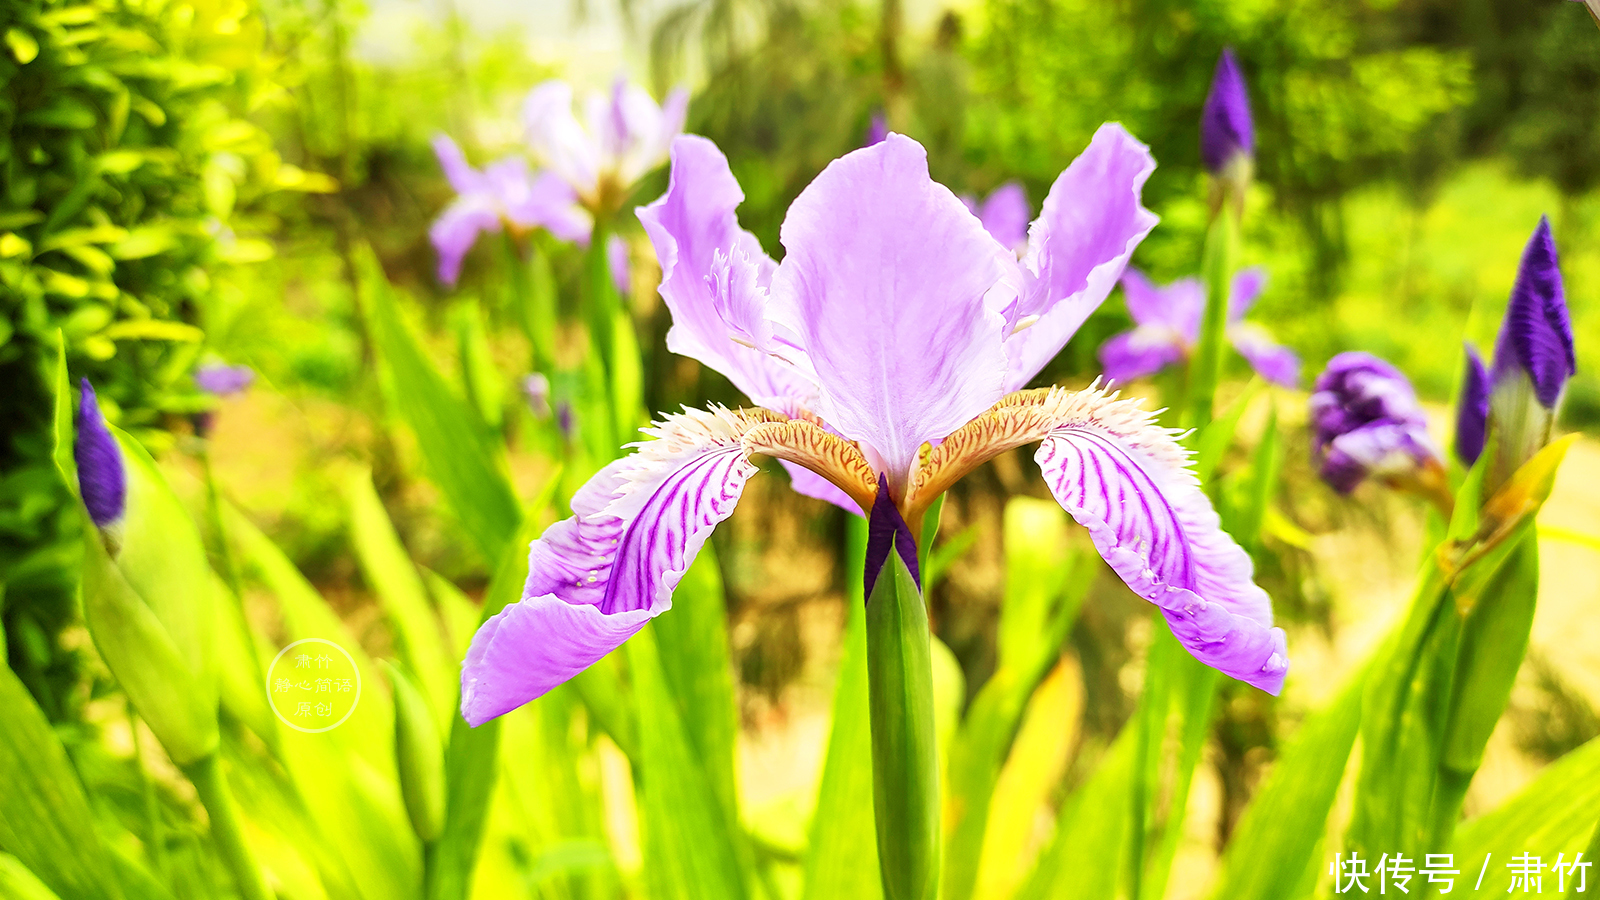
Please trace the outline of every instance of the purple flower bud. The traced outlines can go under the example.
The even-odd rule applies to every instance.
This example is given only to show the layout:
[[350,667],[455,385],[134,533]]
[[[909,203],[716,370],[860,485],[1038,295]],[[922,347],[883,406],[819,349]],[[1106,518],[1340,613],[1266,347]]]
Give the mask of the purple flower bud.
[[1462,463],[1469,468],[1477,462],[1485,446],[1489,408],[1489,377],[1482,359],[1471,344],[1465,345],[1466,365],[1457,411],[1455,441],[1455,454]]
[[1210,88],[1203,107],[1201,119],[1201,155],[1206,168],[1214,174],[1220,174],[1239,156],[1254,158],[1254,132],[1246,84],[1231,48],[1224,50],[1218,62]]
[[577,425],[572,404],[567,400],[560,400],[556,406],[556,419],[558,427],[564,439],[570,443],[575,439]]
[[920,590],[921,585],[916,544],[906,523],[891,497],[886,474],[880,474],[879,488],[869,516],[867,544],[865,558],[865,597],[870,599],[877,579],[888,562],[891,548],[900,554]]
[[1407,378],[1390,364],[1364,352],[1347,352],[1334,357],[1316,381],[1310,404],[1314,441],[1313,453],[1322,479],[1341,493],[1348,493],[1368,475],[1383,477],[1407,476],[1420,468],[1438,465],[1438,455],[1426,431],[1426,420]]
[[545,375],[536,372],[525,376],[522,382],[522,389],[530,410],[536,417],[542,419],[551,415],[550,396],[551,386],[549,380]]
[[607,238],[606,254],[611,277],[619,294],[625,297],[629,295],[631,286],[631,266],[628,243],[620,235],[612,234]]
[[1535,397],[1546,410],[1555,410],[1566,382],[1576,371],[1574,343],[1555,246],[1547,217],[1542,217],[1524,250],[1510,300],[1497,341],[1493,364],[1493,382],[1498,387],[1518,373],[1526,373],[1532,384]]
[[862,147],[868,147],[878,144],[885,140],[889,132],[886,116],[882,110],[874,112],[865,135]]
[[95,525],[103,529],[122,517],[126,503],[126,474],[121,453],[101,414],[94,391],[88,379],[84,377],[80,383],[80,402],[76,418],[76,437],[74,448],[81,497]]
[[255,378],[255,373],[250,367],[242,365],[209,364],[201,366],[195,373],[194,380],[200,391],[220,397],[225,397],[242,392],[251,386]]

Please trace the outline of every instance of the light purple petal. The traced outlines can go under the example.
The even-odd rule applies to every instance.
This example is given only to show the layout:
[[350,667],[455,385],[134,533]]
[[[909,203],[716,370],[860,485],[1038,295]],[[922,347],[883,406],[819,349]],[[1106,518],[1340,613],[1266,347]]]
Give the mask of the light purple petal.
[[864,515],[859,505],[840,488],[824,477],[798,464],[785,460],[778,460],[790,476],[792,489],[801,495],[830,503],[848,512],[858,516]]
[[1068,416],[1044,439],[1035,457],[1055,498],[1089,533],[1101,555],[1133,591],[1160,607],[1175,636],[1197,660],[1275,695],[1280,690],[1288,664],[1284,632],[1272,626],[1270,599],[1254,582],[1251,558],[1220,528],[1219,519],[1187,465],[1188,455],[1170,432],[1155,425],[1152,417],[1131,401],[1114,401],[1099,392],[1083,392],[1074,398],[1083,406],[1080,414]]
[[773,280],[773,318],[793,330],[807,350],[821,386],[818,413],[845,438],[864,442],[893,480],[905,478],[922,442],[941,439],[997,401],[1004,391],[1003,317],[986,303],[986,295],[1016,270],[1015,256],[992,239],[952,193],[929,178],[925,150],[914,140],[892,133],[881,143],[853,152],[831,163],[791,205],[780,234],[788,255]]
[[[682,136],[673,143],[671,176],[667,194],[636,212],[654,246],[662,269],[661,295],[674,319],[665,341],[670,351],[696,359],[723,374],[755,403],[790,414],[808,406],[817,391],[803,373],[809,364],[798,351],[791,351],[788,363],[733,339],[756,327],[754,321],[763,318],[767,304],[766,291],[775,266],[754,236],[739,227],[734,210],[744,197],[719,149],[702,137]],[[754,268],[754,278],[723,280],[748,292],[718,300],[716,293],[719,255],[725,273],[730,259]],[[733,323],[723,318],[725,313],[736,318]]]
[[563,81],[549,80],[533,88],[524,102],[523,115],[527,142],[541,163],[555,172],[580,194],[589,195],[595,192],[600,174],[600,149],[573,114],[573,98],[571,88]]
[[1265,380],[1286,387],[1296,387],[1299,380],[1300,360],[1294,352],[1275,342],[1263,328],[1251,322],[1242,322],[1228,328],[1228,336],[1234,347]]
[[870,147],[882,142],[888,136],[889,132],[886,116],[882,110],[873,112],[863,142],[862,147]]
[[195,384],[203,392],[223,397],[243,392],[253,384],[256,376],[254,370],[245,365],[232,366],[224,364],[207,364],[198,368],[194,375]]
[[484,185],[484,177],[469,165],[457,144],[448,135],[438,134],[433,138],[432,145],[437,159],[449,183],[458,194],[467,194],[482,190]]
[[463,259],[481,232],[496,232],[502,227],[498,213],[481,193],[460,196],[442,212],[430,228],[429,235],[438,256],[438,279],[447,286],[454,286],[458,279]]
[[1198,278],[1181,278],[1165,286],[1156,286],[1141,271],[1129,266],[1119,280],[1129,312],[1136,324],[1161,327],[1179,335],[1186,346],[1192,346],[1197,340],[1205,303],[1205,290]]
[[978,214],[986,230],[1000,243],[1015,252],[1026,250],[1030,212],[1025,190],[1019,182],[1011,181],[997,187],[984,201]]
[[1098,350],[1104,376],[1115,381],[1124,382],[1156,372],[1168,365],[1181,360],[1185,354],[1185,346],[1179,335],[1167,328],[1141,325],[1129,331],[1120,333],[1107,340]]
[[506,158],[486,167],[485,176],[495,199],[507,220],[524,228],[542,227],[559,239],[586,246],[592,229],[592,215],[580,205],[576,191],[560,177],[549,170],[530,175],[525,162],[519,158]]
[[658,439],[644,443],[636,453],[603,469],[573,500],[575,516],[551,526],[530,548],[529,575],[521,601],[507,607],[483,625],[475,635],[462,670],[462,714],[474,727],[536,698],[585,669],[620,645],[651,619],[670,608],[673,591],[717,523],[731,515],[749,477],[759,470],[746,456],[739,439],[750,424],[726,410],[685,412],[650,430]]
[[1006,342],[1010,361],[1006,383],[1007,391],[1025,386],[1060,350],[1091,312],[1098,308],[1122,274],[1133,251],[1159,220],[1140,204],[1140,190],[1156,165],[1148,150],[1119,125],[1108,122],[1097,131],[1088,148],[1057,178],[1031,230],[1025,264],[1031,278],[1015,319],[1040,318]]
[[1230,285],[1229,306],[1229,322],[1238,321],[1248,312],[1265,287],[1268,277],[1264,267],[1256,266],[1241,270],[1235,274]]

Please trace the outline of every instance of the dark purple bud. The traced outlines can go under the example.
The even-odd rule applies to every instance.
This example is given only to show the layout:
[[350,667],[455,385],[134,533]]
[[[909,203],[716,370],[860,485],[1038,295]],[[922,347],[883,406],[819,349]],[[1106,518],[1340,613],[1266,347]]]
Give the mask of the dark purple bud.
[[1210,88],[1203,107],[1201,121],[1201,155],[1206,168],[1214,174],[1220,174],[1239,156],[1254,158],[1254,132],[1246,83],[1231,48],[1224,50],[1218,62]]
[[1544,409],[1554,410],[1566,382],[1576,371],[1574,343],[1555,246],[1547,217],[1542,218],[1525,248],[1496,345],[1492,380],[1498,385],[1519,372],[1526,373],[1532,383],[1535,396]]
[[223,397],[242,392],[252,385],[256,375],[251,368],[243,365],[233,366],[222,364],[207,364],[197,369],[194,376],[195,382],[201,391],[217,396]]
[[563,439],[570,443],[575,439],[577,426],[574,409],[570,401],[563,399],[556,404],[556,420]]
[[865,135],[863,147],[870,147],[885,140],[889,132],[886,116],[882,110],[874,112]]
[[1465,373],[1458,403],[1455,438],[1455,454],[1462,463],[1469,468],[1475,464],[1482,453],[1486,442],[1489,407],[1489,376],[1481,357],[1471,344],[1467,344]]
[[1316,380],[1310,404],[1314,457],[1322,479],[1341,493],[1349,493],[1368,474],[1389,477],[1402,476],[1437,461],[1438,456],[1426,431],[1426,418],[1406,377],[1390,364],[1365,352],[1347,352],[1334,357]]
[[869,518],[867,544],[865,558],[865,598],[871,598],[877,578],[888,562],[891,548],[900,554],[920,591],[920,574],[917,561],[917,547],[910,530],[890,495],[886,475],[880,474],[879,487]]
[[104,528],[119,519],[124,512],[126,501],[126,474],[120,450],[106,425],[99,409],[94,391],[88,379],[80,381],[80,402],[76,418],[76,437],[74,448],[81,497],[95,526]]

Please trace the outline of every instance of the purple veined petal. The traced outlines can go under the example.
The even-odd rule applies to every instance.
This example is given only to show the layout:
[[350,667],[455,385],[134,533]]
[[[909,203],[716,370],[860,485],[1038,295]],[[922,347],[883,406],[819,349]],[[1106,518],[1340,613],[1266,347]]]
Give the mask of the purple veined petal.
[[1253,306],[1266,285],[1268,277],[1265,267],[1255,266],[1241,270],[1235,274],[1230,285],[1229,306],[1229,322],[1241,320]]
[[75,419],[76,433],[73,449],[81,497],[95,526],[105,528],[121,518],[126,508],[127,484],[125,464],[116,441],[109,431],[99,407],[95,393],[88,378],[80,380],[80,399]]
[[830,503],[856,516],[862,516],[862,511],[856,502],[840,488],[824,477],[798,464],[785,460],[778,460],[790,476],[791,486],[795,492],[804,496]]
[[469,165],[458,145],[448,135],[436,134],[432,141],[432,146],[439,164],[452,188],[459,194],[467,194],[481,191],[484,187],[484,176]]
[[715,526],[731,515],[749,477],[758,471],[739,442],[744,431],[760,420],[721,409],[670,416],[649,431],[656,439],[642,443],[635,453],[606,467],[573,498],[573,517],[554,524],[530,547],[529,576],[521,599],[487,621],[474,637],[462,670],[462,714],[474,727],[535,699],[604,657],[671,605],[672,593]]
[[1547,217],[1542,217],[1523,252],[1511,296],[1495,348],[1492,379],[1497,384],[1516,371],[1526,372],[1533,385],[1535,396],[1545,409],[1554,409],[1566,382],[1576,371],[1574,343],[1557,253]]
[[950,191],[929,178],[925,150],[913,140],[892,132],[883,142],[836,159],[793,201],[780,232],[787,256],[772,280],[772,318],[795,334],[808,352],[820,389],[817,413],[844,438],[863,442],[878,457],[873,463],[893,481],[906,478],[922,443],[943,438],[1001,397],[1006,354],[1002,343],[1004,319],[986,297],[1017,270],[1013,254],[995,242]]
[[458,280],[463,260],[481,232],[497,232],[501,226],[499,214],[482,194],[458,196],[436,219],[429,230],[429,236],[438,256],[437,276],[443,284],[453,287]]
[[606,250],[609,273],[619,294],[626,297],[630,294],[632,285],[630,253],[626,240],[616,233],[608,236]]
[[1174,333],[1181,338],[1185,347],[1192,347],[1197,341],[1205,304],[1205,289],[1199,279],[1191,277],[1181,278],[1167,285],[1157,286],[1140,271],[1130,266],[1123,273],[1119,280],[1130,315],[1136,324],[1161,327]]
[[1299,381],[1300,359],[1293,351],[1275,342],[1265,329],[1253,322],[1239,322],[1229,327],[1227,334],[1230,341],[1238,352],[1248,361],[1254,370],[1269,382],[1286,387],[1296,387]]
[[987,196],[977,213],[984,227],[999,243],[1017,253],[1026,251],[1030,212],[1025,190],[1021,184],[1011,180],[999,186]]
[[1214,174],[1220,174],[1237,156],[1254,157],[1254,130],[1245,80],[1231,48],[1226,48],[1219,58],[1210,88],[1203,107],[1200,127],[1202,160],[1207,169]]
[[[665,340],[670,351],[695,359],[721,373],[756,404],[791,414],[810,406],[817,390],[805,374],[810,364],[799,351],[790,351],[787,362],[734,339],[756,326],[752,319],[764,318],[767,301],[765,294],[776,266],[764,252],[755,237],[739,227],[734,210],[744,197],[720,151],[707,139],[685,135],[673,142],[671,175],[667,194],[636,212],[654,246],[663,273],[659,291],[674,320]],[[735,263],[752,265],[754,278],[727,282],[754,291],[718,300],[716,277],[719,256],[725,266]],[[725,314],[736,315],[734,323],[723,318]]]
[[1489,375],[1477,350],[1470,343],[1465,345],[1466,360],[1462,386],[1458,401],[1454,448],[1457,458],[1468,468],[1474,465],[1483,452],[1486,442],[1490,387]]
[[1097,390],[1065,395],[1066,411],[1034,456],[1054,497],[1087,530],[1101,555],[1133,591],[1158,606],[1181,644],[1202,663],[1275,695],[1280,691],[1288,665],[1284,631],[1273,626],[1269,597],[1254,582],[1251,558],[1221,529],[1219,519],[1188,466],[1188,452],[1133,401],[1118,401]]
[[1109,122],[1098,129],[1086,150],[1056,179],[1030,232],[1028,248],[1024,258],[1028,287],[1018,309],[1018,320],[1034,322],[1005,341],[1009,360],[1005,389],[1009,391],[1023,387],[1058,353],[1085,319],[1102,303],[1122,274],[1135,248],[1156,224],[1159,218],[1141,205],[1139,192],[1156,165],[1147,148],[1118,125]]
[[573,113],[573,95],[570,87],[561,80],[549,80],[533,88],[524,102],[522,111],[527,143],[541,163],[556,173],[581,195],[592,195],[597,187],[600,171],[600,149]]
[[1125,382],[1153,373],[1184,358],[1185,346],[1180,336],[1168,327],[1141,325],[1133,329],[1113,336],[1100,347],[1098,353],[1105,377],[1118,382]]

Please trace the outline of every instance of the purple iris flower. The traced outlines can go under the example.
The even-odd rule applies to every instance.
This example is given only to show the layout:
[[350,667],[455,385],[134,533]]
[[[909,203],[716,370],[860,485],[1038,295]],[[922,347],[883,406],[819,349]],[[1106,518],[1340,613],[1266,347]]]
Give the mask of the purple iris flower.
[[1211,85],[1203,106],[1201,121],[1201,154],[1203,163],[1212,174],[1220,175],[1237,160],[1251,161],[1254,153],[1254,131],[1246,82],[1231,47],[1223,51],[1217,64]]
[[88,379],[80,380],[80,400],[76,416],[76,436],[73,448],[79,483],[80,495],[96,527],[107,528],[121,518],[125,509],[127,490],[126,472],[120,449],[105,422],[98,405],[95,393]]
[[1491,378],[1497,389],[1509,382],[1527,378],[1540,406],[1547,410],[1555,410],[1567,381],[1576,371],[1574,342],[1556,249],[1547,218],[1542,216],[1523,253],[1509,303],[1496,344]]
[[1367,475],[1404,481],[1422,470],[1439,468],[1439,455],[1427,432],[1426,419],[1408,379],[1390,364],[1365,352],[1345,352],[1334,357],[1317,379],[1309,404],[1315,441],[1313,451],[1322,479],[1341,493],[1350,493]]
[[978,216],[986,231],[1003,245],[1009,247],[1020,256],[1027,249],[1030,212],[1025,190],[1019,182],[1011,181],[1001,185],[991,192],[980,204],[970,195],[963,195],[961,199],[971,212]]
[[549,80],[535,87],[525,100],[522,111],[528,142],[538,160],[572,187],[586,207],[597,214],[617,209],[638,179],[664,162],[673,139],[682,132],[687,113],[688,92],[681,88],[671,91],[659,106],[642,87],[618,77],[608,95],[592,94],[584,98],[582,124],[575,113],[572,87],[560,80]]
[[[1127,306],[1136,327],[1111,337],[1098,351],[1106,377],[1121,382],[1156,372],[1170,364],[1187,359],[1197,347],[1205,303],[1205,289],[1197,278],[1184,278],[1164,286],[1156,286],[1138,270],[1129,267],[1121,280]],[[1234,277],[1230,289],[1227,336],[1238,352],[1267,380],[1290,388],[1298,384],[1300,360],[1292,351],[1276,343],[1261,326],[1242,320],[1266,285],[1266,272],[1258,267],[1239,271]]]
[[458,146],[448,136],[436,135],[432,145],[446,177],[458,195],[433,222],[429,234],[438,256],[438,279],[451,287],[458,281],[462,261],[481,233],[496,233],[505,225],[515,232],[543,227],[562,240],[586,244],[592,225],[590,214],[577,205],[577,194],[558,177],[548,171],[530,175],[526,162],[517,157],[504,158],[479,171],[468,164]]
[[872,115],[862,146],[869,147],[877,144],[885,140],[889,132],[886,115],[882,110],[877,110]]
[[1457,458],[1468,468],[1474,465],[1483,452],[1486,443],[1490,388],[1489,375],[1479,354],[1470,343],[1465,348],[1466,363],[1462,387],[1458,404],[1454,448]]
[[632,454],[607,466],[573,496],[573,517],[553,525],[532,546],[524,597],[485,623],[475,636],[462,671],[462,714],[476,725],[526,703],[590,666],[671,606],[672,591],[715,525],[730,516],[760,454],[785,462],[798,490],[870,511],[884,494],[911,524],[964,473],[1002,453],[1031,443],[1048,486],[1130,588],[1159,607],[1179,640],[1202,662],[1268,691],[1279,691],[1287,666],[1284,633],[1273,626],[1270,600],[1252,580],[1251,559],[1224,531],[1188,465],[1189,453],[1134,400],[1120,400],[1101,389],[1022,391],[1109,293],[1133,251],[1158,220],[1140,204],[1140,189],[1155,166],[1147,148],[1109,123],[1052,186],[1023,260],[988,234],[951,191],[930,179],[924,147],[898,133],[832,162],[792,203],[780,233],[787,254],[780,266],[735,219],[743,195],[719,149],[701,137],[681,137],[674,144],[668,193],[638,213],[664,267],[660,292],[673,318],[666,346],[722,373],[761,408],[692,410],[661,417]]
[[220,397],[230,396],[244,391],[250,387],[255,379],[255,373],[250,367],[245,365],[231,366],[224,364],[207,364],[199,367],[194,376],[195,383],[201,391]]
[[616,233],[607,238],[606,252],[609,271],[618,293],[626,297],[631,293],[631,265],[629,248],[626,240]]

